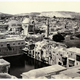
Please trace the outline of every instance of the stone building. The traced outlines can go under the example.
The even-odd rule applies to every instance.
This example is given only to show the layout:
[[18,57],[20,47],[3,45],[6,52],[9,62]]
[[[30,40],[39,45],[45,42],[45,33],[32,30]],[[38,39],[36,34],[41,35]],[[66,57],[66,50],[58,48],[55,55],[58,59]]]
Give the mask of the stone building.
[[[79,71],[80,67],[80,66],[75,66],[73,67],[68,69],[60,72],[59,75],[60,75],[64,74],[63,75],[61,79],[64,77],[64,79],[80,79],[80,69]],[[68,77],[65,77],[66,76]],[[58,78],[58,77],[57,76],[57,78]]]
[[19,79],[15,76],[11,75],[7,73],[0,73],[0,79]]
[[6,24],[0,24],[0,32],[3,33],[4,33],[8,30],[9,26]]
[[12,20],[7,23],[5,24],[8,25],[8,33],[11,34],[22,34],[22,29],[23,31],[21,22],[14,20]]
[[21,74],[23,80],[24,79],[39,79],[41,77],[42,80],[43,78],[44,75],[46,79],[50,79],[47,77],[52,74],[56,74],[55,75],[59,72],[63,70],[63,71],[67,69],[66,68],[62,66],[58,65],[54,65],[52,66],[44,67],[39,69],[31,70],[27,72],[25,72]]
[[25,41],[23,39],[17,38],[18,39],[14,38],[11,39],[12,38],[10,38],[8,39],[1,39],[0,42],[0,56],[5,56],[3,57],[8,56],[18,55],[22,54],[22,49],[23,49],[25,45]]
[[0,59],[0,73],[8,73],[9,71],[10,65],[11,64],[3,59]]

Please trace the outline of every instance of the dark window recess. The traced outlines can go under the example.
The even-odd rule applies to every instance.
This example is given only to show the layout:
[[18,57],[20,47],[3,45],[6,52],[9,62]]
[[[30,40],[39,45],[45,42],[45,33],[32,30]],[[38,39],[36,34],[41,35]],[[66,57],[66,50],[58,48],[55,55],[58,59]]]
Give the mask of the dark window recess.
[[10,44],[7,44],[7,48],[10,50],[12,50],[12,47],[11,49]]
[[80,72],[76,72],[79,73],[80,75]]
[[1,39],[4,39],[4,37],[1,37]]
[[12,31],[12,28],[10,28],[10,31]]
[[28,32],[34,32],[34,26],[33,25],[29,25]]
[[62,54],[59,55],[62,56]]
[[33,50],[33,54],[34,56],[34,52]]
[[31,44],[30,46],[29,44],[29,49],[32,50],[34,49],[35,45],[36,44]]
[[62,65],[61,62],[58,62],[59,65]]
[[63,66],[64,65],[68,64],[67,63],[67,58],[66,57],[62,57]]
[[21,44],[23,44],[22,42]]
[[13,49],[14,51],[14,48]]
[[76,60],[79,61],[80,61],[80,55],[76,55]]
[[22,49],[22,47],[19,48]]
[[15,43],[12,44],[15,45]]
[[16,26],[16,24],[12,24],[12,26]]
[[43,51],[41,49],[41,55],[43,55]]
[[17,44],[20,45],[20,43]]
[[2,44],[1,46],[3,46]]
[[23,26],[21,24],[17,24],[17,26]]
[[76,61],[69,60],[69,67],[73,67],[74,66],[74,62]]
[[9,25],[6,25],[5,29],[8,30]]

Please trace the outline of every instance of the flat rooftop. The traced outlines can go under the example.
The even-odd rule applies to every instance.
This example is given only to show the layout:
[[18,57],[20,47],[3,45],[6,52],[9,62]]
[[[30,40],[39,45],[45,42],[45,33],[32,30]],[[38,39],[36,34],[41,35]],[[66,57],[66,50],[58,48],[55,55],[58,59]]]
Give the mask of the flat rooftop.
[[5,78],[10,79],[16,79],[18,78],[7,73],[0,73],[0,79],[7,79]]
[[69,77],[75,78],[76,77],[80,77],[80,66],[76,66],[78,67],[73,67],[64,71],[60,72],[60,74],[63,74]]
[[4,42],[15,41],[20,41],[25,39],[17,38],[17,36],[14,40],[14,38],[2,39],[0,39],[0,42]]
[[73,48],[68,48],[67,50],[75,53],[76,54],[80,54],[80,49],[75,47],[71,47]]
[[53,73],[64,70],[66,70],[66,68],[62,66],[58,65],[52,65],[54,66],[50,66],[37,69],[31,70],[27,72],[22,73],[21,76],[26,76],[28,78],[33,77],[38,78],[36,77],[44,76],[48,74]]
[[10,63],[3,59],[0,59],[0,66],[5,66],[10,65]]

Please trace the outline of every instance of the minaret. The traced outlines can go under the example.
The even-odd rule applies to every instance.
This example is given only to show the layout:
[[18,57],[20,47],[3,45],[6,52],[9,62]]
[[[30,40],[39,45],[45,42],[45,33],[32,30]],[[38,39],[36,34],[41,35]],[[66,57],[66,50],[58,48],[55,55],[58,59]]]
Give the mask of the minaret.
[[28,28],[29,26],[28,30],[29,34],[33,34],[32,33],[34,34],[35,25],[35,21],[30,19],[29,25]]
[[47,30],[47,38],[49,35],[49,20],[48,18]]

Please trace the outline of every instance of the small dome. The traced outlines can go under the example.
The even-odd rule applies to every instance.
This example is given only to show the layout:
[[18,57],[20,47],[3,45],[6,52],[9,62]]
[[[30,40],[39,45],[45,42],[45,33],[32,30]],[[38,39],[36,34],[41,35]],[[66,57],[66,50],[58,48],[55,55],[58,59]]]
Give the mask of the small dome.
[[5,24],[22,24],[18,21],[16,20],[12,20],[7,23]]
[[23,23],[29,23],[30,19],[29,18],[25,18],[22,22]]

